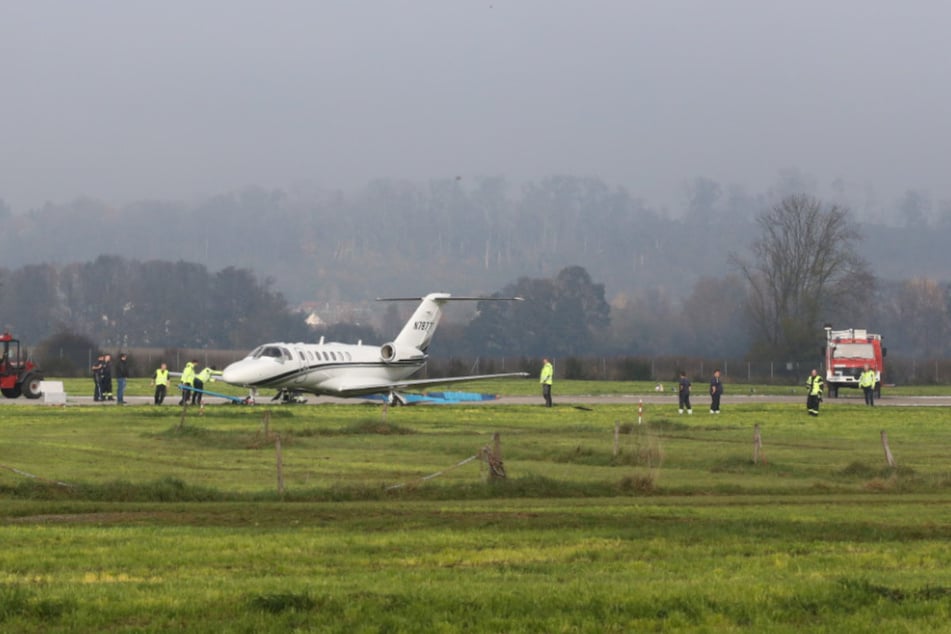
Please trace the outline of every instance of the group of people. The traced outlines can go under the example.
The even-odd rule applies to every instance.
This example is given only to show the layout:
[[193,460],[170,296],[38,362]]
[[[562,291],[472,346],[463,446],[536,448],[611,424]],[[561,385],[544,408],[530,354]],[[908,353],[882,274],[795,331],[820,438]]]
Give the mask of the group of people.
[[[690,398],[690,391],[692,383],[687,377],[685,372],[681,371],[679,376],[678,387],[678,413],[682,415],[685,411],[689,415],[693,413]],[[709,393],[711,398],[710,411],[711,414],[720,414],[720,402],[723,391],[723,383],[721,379],[720,370],[716,369],[714,372],[709,385]]]
[[[222,374],[213,366],[206,366],[200,371],[195,371],[198,366],[198,361],[194,359],[186,362],[181,375],[180,387],[181,385],[182,395],[178,404],[183,406],[188,404],[202,406],[202,400],[205,384],[213,380],[213,376]],[[169,371],[166,363],[161,363],[154,375],[151,383],[155,388],[153,401],[155,405],[162,405],[166,397],[169,383]]]
[[[806,381],[807,393],[807,410],[810,416],[819,416],[819,410],[825,385],[822,376],[817,371],[814,367]],[[878,378],[875,371],[871,369],[869,364],[865,364],[862,372],[859,376],[858,385],[863,391],[865,404],[869,406],[874,406],[875,387],[878,381]]]
[[115,369],[117,392],[113,395],[113,367],[111,354],[99,354],[96,363],[91,366],[94,383],[94,401],[114,401],[118,404],[125,404],[125,390],[129,376],[128,355],[123,352],[119,356]]
[[[806,381],[807,395],[807,410],[810,416],[818,416],[824,388],[824,381],[815,368],[810,374]],[[552,407],[553,366],[549,358],[544,358],[540,378],[544,402],[546,407]],[[874,406],[874,389],[877,382],[876,374],[867,363],[859,379],[858,385],[863,389],[866,406]],[[678,406],[678,413],[682,415],[685,411],[689,415],[693,413],[690,398],[691,382],[682,370],[679,375],[678,390],[679,401]],[[716,369],[710,381],[709,392],[711,399],[710,414],[719,414],[721,397],[724,392],[720,369]]]
[[[213,380],[213,376],[223,374],[213,366],[206,366],[197,372],[198,365],[198,361],[194,359],[185,363],[184,369],[181,374],[181,383],[182,395],[178,404],[183,406],[188,404],[202,406],[202,397],[204,393],[205,384]],[[155,404],[161,404],[157,399]]]
[[[552,361],[544,357],[539,379],[545,406],[552,407],[552,388],[554,372]],[[710,414],[720,414],[720,402],[723,391],[720,369],[716,369],[710,381],[710,393],[711,399]],[[683,414],[685,410],[689,414],[693,414],[690,399],[690,393],[691,383],[685,372],[681,372],[679,382],[679,413]],[[655,388],[656,391],[663,391],[662,385],[658,384],[660,389]]]
[[[111,354],[99,354],[96,363],[91,367],[94,383],[94,401],[114,401],[118,404],[126,404],[125,393],[130,370],[127,352],[120,353],[114,368]],[[192,404],[201,406],[204,386],[222,373],[213,366],[206,366],[199,371],[198,360],[187,361],[181,374],[182,396],[178,405]],[[166,363],[161,363],[152,377],[151,384],[154,388],[153,402],[157,405],[163,404],[168,392],[170,373]],[[113,376],[115,376],[117,390],[113,395]]]

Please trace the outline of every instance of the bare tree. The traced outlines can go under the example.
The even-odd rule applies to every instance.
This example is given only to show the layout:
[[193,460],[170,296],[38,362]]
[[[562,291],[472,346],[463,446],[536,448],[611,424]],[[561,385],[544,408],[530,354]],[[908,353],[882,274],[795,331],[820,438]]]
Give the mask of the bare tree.
[[843,312],[842,308],[851,304],[864,305],[874,286],[874,279],[866,263],[857,252],[857,245],[861,239],[847,209],[836,206],[825,208],[818,199],[804,194],[788,195],[755,219],[761,235],[751,245],[752,259],[748,261],[734,254],[733,259],[748,283],[748,307],[754,330],[754,355],[782,355],[791,360],[805,359],[820,344],[822,322],[831,314]]

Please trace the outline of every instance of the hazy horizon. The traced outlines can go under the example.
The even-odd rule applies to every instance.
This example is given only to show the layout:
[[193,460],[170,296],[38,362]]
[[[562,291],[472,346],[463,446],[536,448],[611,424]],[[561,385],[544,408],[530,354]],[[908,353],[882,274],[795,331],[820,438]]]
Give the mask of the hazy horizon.
[[248,187],[354,189],[376,178],[419,180],[502,175],[516,183],[556,174],[592,176],[626,189],[656,207],[682,208],[685,184],[701,176],[754,193],[769,190],[783,171],[796,170],[813,180],[819,193],[837,192],[859,210],[888,209],[907,189],[922,191],[935,202],[951,199],[942,159],[951,143],[948,57],[943,46],[951,5],[927,0],[908,7],[886,2],[688,1],[667,3],[419,0],[383,3],[226,1],[146,3],[94,0],[82,3],[11,3],[0,12],[0,77],[5,93],[0,105],[0,197],[17,213],[87,195],[117,205],[144,199],[187,199]]

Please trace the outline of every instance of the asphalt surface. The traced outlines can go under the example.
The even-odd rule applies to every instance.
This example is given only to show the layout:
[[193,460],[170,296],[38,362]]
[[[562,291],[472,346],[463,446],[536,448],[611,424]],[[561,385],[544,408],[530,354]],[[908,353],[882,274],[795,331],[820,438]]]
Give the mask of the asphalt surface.
[[[565,405],[628,404],[636,408],[640,402],[646,405],[663,405],[676,409],[678,403],[675,393],[653,393],[638,395],[559,395],[555,390],[554,401],[556,406]],[[725,394],[721,400],[721,408],[728,408],[732,405],[758,403],[805,403],[805,394],[793,395]],[[886,396],[876,400],[876,406],[888,407],[935,406],[951,406],[951,394],[944,396]],[[527,405],[535,404],[542,405],[541,394],[537,396],[508,396],[492,401],[476,401],[464,403],[468,405],[493,406],[511,404]],[[67,393],[67,406],[88,406],[113,407],[117,405],[114,401],[95,402],[91,396],[75,396]],[[366,404],[372,402],[357,398],[349,399],[323,396],[317,397],[311,395],[307,397],[308,404],[333,403]],[[10,399],[0,397],[0,405],[25,406],[55,406],[44,403],[44,399],[28,399],[24,398]],[[827,406],[838,402],[854,404],[863,404],[861,392],[834,399],[828,397],[824,402]],[[708,407],[708,399],[705,394],[691,395],[695,413],[704,413]],[[131,396],[125,398],[130,405],[152,404],[152,396]],[[206,396],[205,401],[207,406],[232,405],[229,401],[218,397]],[[179,394],[169,394],[162,407],[177,407]],[[271,404],[271,395],[261,395],[257,402],[258,406]]]

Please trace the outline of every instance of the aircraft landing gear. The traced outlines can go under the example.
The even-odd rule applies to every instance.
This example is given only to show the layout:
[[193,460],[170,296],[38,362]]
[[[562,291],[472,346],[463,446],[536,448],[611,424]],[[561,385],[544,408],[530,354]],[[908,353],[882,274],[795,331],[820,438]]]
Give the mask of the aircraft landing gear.
[[280,399],[281,404],[305,404],[307,401],[302,392],[282,387],[272,399],[272,401],[278,400]]

